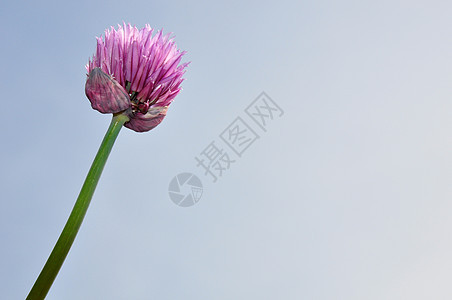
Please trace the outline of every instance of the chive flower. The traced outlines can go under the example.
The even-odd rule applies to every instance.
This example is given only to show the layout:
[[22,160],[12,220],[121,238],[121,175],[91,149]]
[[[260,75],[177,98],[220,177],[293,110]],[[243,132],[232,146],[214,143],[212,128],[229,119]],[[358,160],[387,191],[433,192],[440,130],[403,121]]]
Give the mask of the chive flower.
[[182,56],[187,52],[178,49],[170,34],[163,35],[161,29],[153,36],[154,30],[148,25],[141,29],[124,23],[123,27],[119,25],[117,30],[112,27],[105,31],[105,37],[97,37],[97,50],[86,66],[88,76],[85,87],[85,92],[93,108],[102,113],[124,114],[130,119],[123,126],[138,132],[146,132],[157,126],[166,115],[168,107],[181,90],[182,77],[186,67],[189,63],[180,64]]
[[169,106],[181,89],[182,78],[188,63],[179,64],[185,52],[179,50],[169,34],[163,36],[161,30],[152,35],[154,31],[148,24],[140,30],[124,22],[122,28],[119,24],[117,29],[106,30],[104,38],[97,38],[97,50],[86,66],[88,75],[85,87],[85,93],[91,103],[92,107],[102,113],[113,113],[112,119],[81,189],[78,197],[66,223],[54,247],[25,300],[43,300],[49,291],[70,250],[85,216],[106,162],[121,129],[124,126],[138,132],[146,132],[160,124],[166,115]]

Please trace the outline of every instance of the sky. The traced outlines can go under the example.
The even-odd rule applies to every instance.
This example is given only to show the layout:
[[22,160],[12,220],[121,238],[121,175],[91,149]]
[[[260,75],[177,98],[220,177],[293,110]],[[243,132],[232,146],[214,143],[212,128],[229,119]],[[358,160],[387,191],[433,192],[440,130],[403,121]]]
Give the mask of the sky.
[[[4,299],[25,299],[62,230],[111,118],[92,109],[83,91],[86,78],[85,64],[95,51],[96,40],[108,27],[124,22],[141,27],[146,24],[172,34],[179,48],[188,52],[182,61],[189,62],[182,91],[171,105],[164,121],[152,131],[140,134],[125,128],[121,131],[103,173],[78,236],[46,299],[169,299],[326,299],[439,299],[451,299],[452,247],[452,184],[452,103],[451,98],[452,66],[451,3],[447,1],[231,1],[216,2],[186,1],[3,1],[1,3],[0,89],[4,91],[0,155],[1,208],[0,213],[0,289]],[[185,172],[202,183],[202,196],[186,208],[174,203],[169,192],[171,180]],[[224,171],[211,169],[217,180],[198,163],[214,144],[221,152]],[[249,129],[238,150],[228,138],[237,124]],[[191,184],[183,184],[180,194],[190,195]],[[267,117],[251,114],[257,105]],[[273,109],[265,108],[263,98]]]

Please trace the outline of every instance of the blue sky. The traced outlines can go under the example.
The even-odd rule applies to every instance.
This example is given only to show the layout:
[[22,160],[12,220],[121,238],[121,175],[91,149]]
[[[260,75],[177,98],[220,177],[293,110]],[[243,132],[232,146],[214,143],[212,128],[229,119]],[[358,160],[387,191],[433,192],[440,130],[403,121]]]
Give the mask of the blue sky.
[[[140,27],[147,24],[174,33],[178,47],[188,51],[184,61],[190,61],[182,88],[162,124],[144,135],[123,129],[112,152],[77,239],[46,299],[450,299],[451,241],[452,118],[451,85],[452,73],[451,4],[446,1],[283,1],[208,2],[150,1],[6,2],[0,4],[1,36],[0,86],[4,92],[0,155],[2,200],[0,214],[0,289],[5,299],[25,299],[61,231],[111,118],[92,110],[84,94],[85,64],[95,49],[95,37],[124,20]],[[224,146],[219,136],[238,116],[253,126],[244,109],[264,91],[285,111],[263,131],[253,127],[260,137],[213,183],[194,160],[212,141]],[[194,172],[205,186],[201,200],[193,206],[185,208],[175,205],[168,196],[168,183],[180,172]]]

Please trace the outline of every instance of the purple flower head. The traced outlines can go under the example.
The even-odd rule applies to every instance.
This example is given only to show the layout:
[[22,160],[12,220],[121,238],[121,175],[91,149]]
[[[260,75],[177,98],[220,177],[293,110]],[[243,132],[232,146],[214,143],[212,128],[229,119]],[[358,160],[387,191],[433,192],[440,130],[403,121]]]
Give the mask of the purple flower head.
[[154,31],[148,24],[140,30],[128,24],[123,24],[122,28],[119,24],[117,31],[113,27],[105,32],[105,38],[97,38],[97,50],[93,57],[86,66],[88,76],[85,88],[85,92],[91,103],[93,108],[102,113],[117,113],[122,112],[128,116],[130,120],[123,125],[138,132],[149,131],[158,125],[166,115],[168,107],[181,89],[182,77],[188,63],[180,64],[182,56],[187,52],[179,51],[169,34],[163,36],[160,30],[153,36]]

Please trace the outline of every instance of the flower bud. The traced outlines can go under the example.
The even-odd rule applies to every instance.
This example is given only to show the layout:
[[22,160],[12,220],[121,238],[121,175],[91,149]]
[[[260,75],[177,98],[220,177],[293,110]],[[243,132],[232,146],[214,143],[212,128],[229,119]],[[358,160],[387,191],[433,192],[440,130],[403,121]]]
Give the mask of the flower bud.
[[155,106],[149,108],[146,114],[144,114],[138,111],[129,116],[130,121],[124,124],[124,126],[135,131],[140,132],[145,132],[150,130],[154,128],[161,123],[166,115],[169,106]]
[[121,85],[111,76],[102,71],[101,68],[94,68],[89,74],[86,82],[85,89],[86,95],[90,101],[93,109],[95,109],[102,113],[116,113],[128,109],[131,104],[129,95]]

